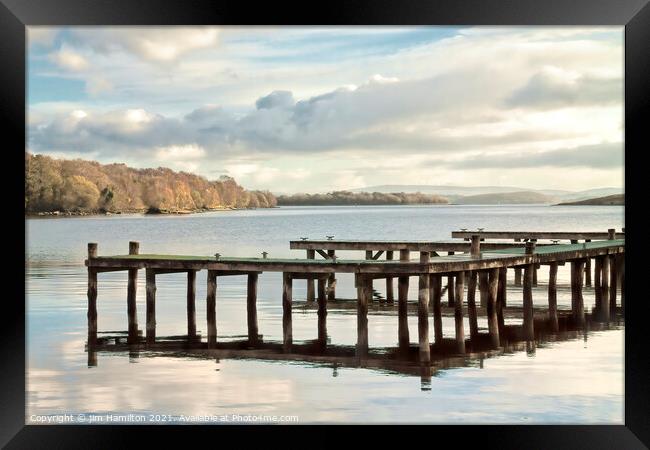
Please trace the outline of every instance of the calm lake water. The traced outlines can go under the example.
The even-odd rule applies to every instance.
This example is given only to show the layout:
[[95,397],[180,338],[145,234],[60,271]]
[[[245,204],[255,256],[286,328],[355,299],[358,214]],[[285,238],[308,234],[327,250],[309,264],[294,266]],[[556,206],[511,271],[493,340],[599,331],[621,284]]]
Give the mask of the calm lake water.
[[[301,237],[355,239],[446,240],[453,229],[595,231],[624,227],[624,207],[608,206],[436,206],[358,207],[285,207],[276,209],[218,212],[184,216],[124,216],[27,219],[26,272],[27,330],[27,423],[40,423],[39,415],[72,414],[78,424],[82,414],[87,422],[95,414],[143,414],[146,421],[182,420],[178,416],[214,416],[226,421],[260,421],[259,416],[296,416],[299,423],[431,423],[435,424],[556,423],[624,424],[624,327],[591,332],[576,339],[547,343],[532,352],[520,351],[485,359],[482,364],[441,370],[432,378],[429,390],[422,390],[420,377],[364,368],[347,368],[324,364],[246,359],[205,359],[140,353],[136,359],[127,353],[99,353],[95,367],[89,367],[85,345],[86,337],[87,275],[84,263],[87,242],[98,242],[100,255],[128,253],[128,240],[140,241],[140,253],[171,253],[200,255],[257,256],[264,250],[272,257],[305,257],[305,251],[289,251],[289,240]],[[246,334],[246,277],[220,277],[217,296],[218,341],[239,339]],[[186,334],[185,274],[159,275],[156,307],[157,337]],[[98,331],[126,331],[126,272],[99,274]],[[258,291],[259,331],[266,341],[282,342],[281,273],[261,274]],[[397,347],[397,315],[376,312],[371,305],[369,319],[369,347]],[[326,319],[330,344],[354,345],[356,341],[356,316],[332,309]],[[293,312],[293,342],[313,340],[317,334],[316,309]],[[197,273],[197,327],[204,340],[207,334],[205,313],[206,271]],[[569,265],[558,269],[558,308],[570,310]],[[337,274],[337,298],[356,299],[351,274]],[[546,307],[547,270],[539,270],[539,284],[534,290],[534,305]],[[144,272],[138,278],[138,324],[144,330],[145,314]],[[522,304],[521,286],[508,285],[508,306]],[[295,281],[293,296],[297,304],[306,297],[305,281]],[[454,337],[454,317],[443,317],[444,337]],[[417,313],[409,316],[412,346],[417,339]],[[593,289],[585,288],[585,306],[589,311],[594,303]],[[417,283],[412,280],[409,301],[417,303]],[[340,252],[340,257],[362,257],[361,252]],[[377,282],[374,287],[383,295],[386,283]],[[484,318],[479,317],[479,328],[488,328]]]

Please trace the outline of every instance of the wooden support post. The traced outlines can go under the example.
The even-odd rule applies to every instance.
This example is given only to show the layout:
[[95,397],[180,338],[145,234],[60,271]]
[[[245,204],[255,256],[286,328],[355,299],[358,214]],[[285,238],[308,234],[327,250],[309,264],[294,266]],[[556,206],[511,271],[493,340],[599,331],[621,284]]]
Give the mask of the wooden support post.
[[572,314],[574,318],[577,316],[577,288],[576,290],[577,282],[576,278],[577,276],[577,270],[576,266],[578,261],[570,261],[570,274],[571,296],[571,304]]
[[155,307],[156,285],[155,273],[155,269],[146,269],[146,344],[153,344],[155,341],[156,330]]
[[[587,287],[591,287],[592,285],[592,265],[591,258],[587,258],[585,262],[585,286]],[[591,239],[585,239],[585,243],[591,242]]]
[[[249,273],[247,283],[247,314],[248,336],[248,341],[250,345],[254,345],[258,343],[258,339],[259,335],[258,331],[257,310],[256,305],[257,297],[258,277],[258,273]],[[313,282],[312,287],[313,289]]]
[[283,295],[282,299],[283,311],[283,348],[285,352],[290,352],[292,344],[292,278],[290,273],[283,273]]
[[207,277],[207,293],[206,306],[207,328],[208,333],[207,340],[208,348],[215,348],[217,341],[216,310],[217,273],[215,270],[208,270]]
[[[318,341],[322,347],[325,347],[327,342],[327,331],[326,327],[327,307],[327,299],[324,293],[325,280],[323,280],[322,284],[319,278],[318,313]],[[321,285],[323,286],[323,295],[321,295]]]
[[488,329],[490,338],[491,346],[495,348],[499,347],[500,343],[497,308],[498,284],[499,268],[494,268],[485,273],[488,275],[487,292],[487,313]]
[[[418,325],[419,347],[419,359],[421,364],[430,364],[429,328],[428,320],[429,316],[429,274],[419,274],[418,297]],[[429,252],[420,252],[420,264],[428,264],[430,260],[430,256]]]
[[[315,287],[314,280],[312,279],[307,279],[307,301],[314,301],[315,299]],[[315,259],[315,250],[307,250],[307,259]]]
[[602,308],[602,288],[601,284],[602,274],[602,257],[598,255],[595,259],[594,276],[594,283],[595,305],[595,309],[599,316],[601,316]]
[[533,306],[532,288],[533,280],[533,273],[535,269],[535,264],[531,264],[524,267],[523,305],[523,325],[524,335],[526,340],[534,340]]
[[533,287],[537,287],[538,285],[538,276],[537,278],[538,273],[538,269],[536,265],[533,265],[532,270],[532,285]]
[[[371,250],[366,250],[365,255],[365,259],[368,260],[373,260],[373,251]],[[372,278],[369,279],[370,287],[370,292],[371,292],[369,300],[371,303],[373,300],[373,294],[372,296],[373,290],[373,283]]]
[[620,280],[621,302],[621,309],[624,314],[625,308],[625,255],[621,253],[620,258]]
[[549,276],[548,293],[549,315],[550,326],[552,331],[557,332],[559,329],[558,323],[557,304],[557,280],[558,262],[551,262],[549,266]]
[[584,300],[583,295],[584,271],[585,263],[582,259],[576,263],[575,271],[576,269],[576,310],[575,314],[576,320],[580,327],[584,327],[585,323]]
[[368,353],[368,320],[367,318],[369,298],[371,294],[370,279],[360,275],[356,275],[357,293],[357,338],[356,353],[357,357],[365,357]]
[[601,316],[603,321],[610,321],[610,291],[609,287],[610,271],[610,258],[606,255],[601,258],[602,260],[601,289],[601,307],[602,305]]
[[[448,306],[450,307],[454,307],[455,299],[454,278],[453,274],[449,274],[448,277],[448,286],[447,290],[448,296]],[[447,255],[454,255],[454,251],[450,251]]]
[[480,236],[478,235],[472,235],[471,238],[470,255],[473,257],[480,257],[481,254],[480,249]]
[[480,305],[482,308],[487,307],[488,299],[488,271],[479,271],[478,274],[479,285],[480,301]]
[[470,338],[474,343],[478,336],[478,328],[476,304],[475,299],[476,295],[476,291],[477,279],[478,276],[476,271],[470,271],[468,274],[468,291],[467,296],[468,310],[470,333]]
[[[407,302],[408,298],[409,276],[398,277],[398,329],[399,347],[403,349],[408,348],[410,344],[407,315]],[[408,250],[400,250],[400,261],[409,261],[410,253]]]
[[498,282],[497,308],[497,312],[498,326],[501,334],[505,327],[504,318],[504,309],[507,303],[507,267],[503,267],[499,269]]
[[582,288],[583,288],[584,270],[585,263],[581,260],[576,260],[571,262],[571,289],[572,311],[573,316],[577,324],[580,326],[584,325],[585,318],[584,313],[584,302]]
[[617,302],[616,303],[617,293],[617,271],[618,267],[616,255],[609,255],[610,267],[610,287],[609,285],[610,293],[609,297],[610,307],[610,314],[611,316],[615,315]]
[[[328,300],[335,300],[336,294],[336,281],[335,274],[333,273],[329,275],[328,282],[328,292],[327,296]],[[335,254],[335,250],[328,250],[327,253],[330,258],[334,259],[336,255]]]
[[[386,301],[390,303],[394,302],[393,279],[392,277],[387,277],[386,280]],[[393,260],[393,251],[386,251],[386,260],[388,261]]]
[[[91,347],[95,346],[97,342],[97,333],[98,329],[97,322],[97,270],[91,267],[88,267],[88,282],[87,295],[88,303],[87,307],[88,335],[88,346]],[[88,260],[97,257],[97,243],[88,243]]]
[[442,276],[438,274],[430,274],[431,297],[433,313],[434,332],[435,344],[440,345],[442,342],[443,336],[442,325],[441,302]]
[[196,338],[196,311],[195,307],[196,287],[196,270],[189,270],[187,273],[187,321],[188,338],[192,340]]
[[[522,269],[519,267],[515,267],[514,272],[515,274],[514,283],[517,287],[522,285]],[[515,239],[515,242],[521,242],[521,239]]]
[[[137,310],[136,302],[138,269],[130,269],[128,272],[127,299],[128,332],[127,343],[132,344],[137,343],[138,339],[138,333]],[[139,253],[139,243],[132,240],[129,244],[129,255],[135,255]]]
[[457,272],[456,277],[454,310],[455,326],[455,332],[457,348],[458,353],[465,353],[465,344],[463,320],[463,299],[465,276],[465,272]]
[[615,238],[615,229],[608,229],[608,240],[614,240]]
[[327,301],[326,292],[326,284],[327,280],[323,278],[324,279],[318,279],[317,283],[318,289],[318,300],[319,304],[324,301]]

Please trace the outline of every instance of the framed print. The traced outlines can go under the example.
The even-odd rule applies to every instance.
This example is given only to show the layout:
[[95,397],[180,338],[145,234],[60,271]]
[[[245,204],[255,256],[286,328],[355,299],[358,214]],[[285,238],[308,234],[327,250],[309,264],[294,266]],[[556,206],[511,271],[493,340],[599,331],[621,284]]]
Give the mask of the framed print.
[[459,425],[481,446],[550,448],[643,448],[650,440],[644,318],[648,308],[641,294],[642,219],[625,220],[644,203],[633,200],[643,181],[644,115],[648,108],[648,1],[555,3],[515,2],[333,2],[314,15],[290,3],[258,5],[230,2],[52,2],[3,0],[0,17],[3,38],[2,115],[10,137],[5,153],[25,171],[7,169],[7,199],[24,198],[23,215],[6,239],[25,261],[24,272],[4,278],[10,288],[5,307],[6,404],[1,437],[8,448],[89,447],[100,437],[111,445],[128,445],[136,433],[197,432],[267,430],[266,425],[426,425],[451,438]]

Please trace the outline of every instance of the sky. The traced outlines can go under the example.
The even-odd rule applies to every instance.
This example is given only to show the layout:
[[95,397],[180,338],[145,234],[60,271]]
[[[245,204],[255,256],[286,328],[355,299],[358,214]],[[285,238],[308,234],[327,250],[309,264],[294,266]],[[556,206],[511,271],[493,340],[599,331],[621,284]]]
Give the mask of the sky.
[[535,189],[580,190],[624,186],[624,76],[623,27],[64,27],[28,27],[28,152],[56,157],[91,159],[104,163],[123,162],[132,167],[164,167],[196,173],[213,180],[226,174],[248,189],[267,189],[275,193],[324,192],[388,184],[481,186],[512,186]]

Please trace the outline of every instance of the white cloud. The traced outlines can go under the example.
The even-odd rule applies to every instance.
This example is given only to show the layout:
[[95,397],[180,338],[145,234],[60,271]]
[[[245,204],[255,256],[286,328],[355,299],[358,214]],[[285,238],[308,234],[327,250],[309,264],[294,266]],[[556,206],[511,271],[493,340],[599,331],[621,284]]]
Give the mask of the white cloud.
[[196,144],[190,144],[186,145],[176,145],[165,147],[161,147],[157,148],[156,155],[159,160],[164,161],[176,161],[195,160],[204,157],[206,153],[204,148]]
[[73,71],[81,71],[88,68],[89,64],[85,57],[74,51],[65,47],[63,47],[57,51],[50,54],[50,60],[62,68]]
[[218,28],[197,26],[191,27],[130,27],[92,27],[76,28],[72,30],[74,42],[81,46],[86,46],[99,53],[108,53],[125,52],[149,62],[160,63],[173,62],[192,51],[217,46],[220,31]]

